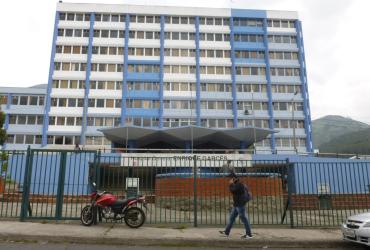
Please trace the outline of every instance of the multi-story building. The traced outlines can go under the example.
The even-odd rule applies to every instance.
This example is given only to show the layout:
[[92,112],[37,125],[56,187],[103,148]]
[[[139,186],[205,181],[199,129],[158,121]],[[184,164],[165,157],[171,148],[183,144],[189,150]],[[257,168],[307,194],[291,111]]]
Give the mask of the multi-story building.
[[302,30],[301,25],[296,12],[234,9],[96,4],[58,3],[55,18],[48,84],[45,90],[30,88],[24,90],[1,88],[0,92],[4,95],[2,109],[7,113],[8,148],[19,148],[31,143],[35,146],[72,146],[76,143],[88,146],[108,147],[112,145],[98,129],[105,127],[125,126],[129,125],[162,128],[194,125],[202,127],[221,128],[235,128],[253,126],[277,131],[268,138],[256,143],[257,150],[285,150],[312,151],[311,123]]

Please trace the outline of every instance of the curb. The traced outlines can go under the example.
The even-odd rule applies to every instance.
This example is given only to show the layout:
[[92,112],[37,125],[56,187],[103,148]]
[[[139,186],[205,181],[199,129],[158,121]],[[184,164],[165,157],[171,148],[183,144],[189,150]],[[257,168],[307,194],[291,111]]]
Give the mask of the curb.
[[29,242],[40,242],[63,243],[88,244],[126,245],[127,246],[151,246],[174,247],[207,247],[212,246],[216,248],[237,248],[276,247],[295,248],[293,247],[314,248],[335,248],[339,247],[354,248],[361,247],[342,240],[332,240],[324,242],[321,240],[300,241],[289,239],[252,239],[248,240],[232,239],[221,239],[217,240],[199,239],[186,239],[182,238],[170,239],[163,239],[163,241],[158,241],[158,239],[138,238],[133,239],[125,238],[99,237],[101,238],[70,236],[59,236],[41,235],[37,236],[33,235],[5,234],[0,234],[0,241]]

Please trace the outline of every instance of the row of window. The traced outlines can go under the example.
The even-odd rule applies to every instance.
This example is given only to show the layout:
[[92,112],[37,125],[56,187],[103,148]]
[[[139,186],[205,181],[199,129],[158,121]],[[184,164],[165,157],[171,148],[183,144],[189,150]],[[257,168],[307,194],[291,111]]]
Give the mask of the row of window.
[[248,127],[252,126],[262,128],[269,128],[269,120],[267,119],[238,119],[238,127]]
[[[196,66],[192,65],[164,65],[164,73],[173,74],[195,74]],[[123,72],[123,64],[122,64],[91,63],[91,72]],[[200,74],[217,75],[231,75],[231,67],[227,66],[200,66]],[[59,70],[66,71],[86,71],[86,63],[54,62],[54,70],[59,71]],[[128,73],[159,73],[160,67],[159,65],[142,65],[139,64],[135,65],[128,65]],[[273,76],[300,76],[300,68],[270,68],[270,74]],[[264,67],[236,67],[236,75],[265,75],[266,73]],[[29,104],[32,105],[38,105],[36,104]],[[26,105],[25,103],[20,105]]]
[[235,57],[238,58],[258,59],[264,59],[265,55],[264,51],[252,51],[236,50],[235,53]]
[[121,90],[122,88],[122,82],[120,81],[90,81],[90,89],[108,90]]
[[28,125],[42,125],[43,123],[43,116],[37,115],[9,115],[9,124]]
[[298,60],[298,53],[296,52],[286,52],[270,51],[269,54],[269,58],[275,60]]
[[71,54],[87,54],[88,52],[88,46],[77,46],[61,45],[57,45],[56,48],[56,53]]
[[160,56],[160,49],[158,48],[139,48],[129,47],[128,50],[128,55],[135,56]]
[[[275,141],[275,146],[278,147],[294,147],[294,139],[292,138],[276,138]],[[296,138],[296,144],[295,142],[296,147],[306,147],[306,139],[304,138]]]
[[[196,83],[182,82],[164,82],[164,91],[196,91]],[[122,90],[122,81],[90,81],[90,89],[107,90]],[[201,91],[210,92],[231,92],[232,87],[231,83],[200,83]],[[85,89],[85,80],[53,80],[53,88]],[[128,82],[128,90],[138,90],[155,91],[159,91],[160,87],[158,82]],[[271,87],[273,93],[301,93],[301,85],[292,85],[272,84]],[[237,92],[267,92],[267,88],[266,84],[236,84]],[[2,96],[0,104],[7,104],[7,96]]]
[[236,67],[236,75],[266,75],[266,69],[263,67]]
[[[111,55],[123,55],[124,51],[124,47],[122,47],[92,46],[92,54]],[[160,48],[141,48],[129,47],[128,50],[128,55],[135,56],[160,56]],[[87,54],[88,46],[78,46],[56,45],[56,53],[73,54]],[[167,48],[163,50],[165,56],[182,57],[195,57],[196,53],[195,49],[187,49]],[[230,50],[204,50],[200,50],[200,57],[217,58],[230,58]],[[270,59],[283,60],[298,60],[298,52],[286,52],[270,51],[269,54]],[[235,50],[235,57],[238,58],[264,59],[264,51],[255,51]]]
[[89,29],[66,29],[58,28],[58,34],[57,32],[58,37],[64,37],[62,36],[69,37],[89,37]]
[[85,80],[53,80],[52,87],[55,88],[59,88],[80,89],[85,89]]
[[110,55],[123,55],[124,51],[124,48],[122,47],[115,47],[97,46],[93,46],[92,49],[92,54]]
[[[165,65],[164,68],[164,73],[181,74],[194,74],[195,72],[196,67],[191,65]],[[200,66],[200,74],[204,74],[213,75],[215,74],[220,75],[230,75],[231,73],[231,67],[227,66]]]
[[257,42],[261,43],[265,40],[264,39],[263,35],[247,34],[234,34],[234,42],[251,42],[255,43]]
[[270,72],[271,76],[300,76],[300,69],[298,68],[270,68]]
[[[244,113],[247,115],[251,115],[253,114],[253,110],[261,110],[265,111],[268,110],[268,103],[266,102],[262,102],[252,101],[254,102],[248,101],[237,101],[237,109],[239,110],[248,111],[248,112]],[[252,111],[250,114],[249,111],[251,111]]]
[[[125,38],[125,31],[123,30],[98,30],[94,29],[93,33],[93,37],[96,38]],[[152,31],[151,33],[153,33]]]
[[129,91],[134,91],[132,90],[139,91],[159,91],[160,89],[159,83],[157,82],[128,82],[127,85]]
[[21,96],[15,95],[11,97],[11,104],[14,105],[26,105],[39,106],[43,106],[44,104],[44,96]]
[[299,85],[278,85],[272,84],[271,89],[273,93],[301,93],[301,86]]
[[288,120],[275,120],[274,123],[274,128],[282,128],[286,129],[293,128],[297,128],[304,129],[304,120],[294,120],[296,121]]
[[[125,22],[125,14],[95,14],[95,22]],[[59,20],[64,21],[90,21],[90,14],[76,13],[59,13]],[[200,25],[204,25],[229,26],[229,18],[200,17],[199,20]],[[195,24],[195,17],[175,16],[165,16],[165,24]],[[233,22],[234,26],[241,26],[262,27],[264,22],[260,19],[234,18]],[[130,15],[130,22],[137,23],[160,23],[160,16],[142,16]],[[295,22],[290,20],[267,20],[268,27],[285,28],[295,28]]]
[[160,107],[160,101],[158,100],[146,100],[134,99],[130,99],[126,101],[126,107],[129,108],[134,108],[155,109],[159,109]]
[[51,106],[54,107],[84,107],[84,99],[82,98],[51,98]]
[[[132,39],[158,39],[156,40],[160,39],[160,32],[156,31],[157,32],[151,31],[129,31],[129,38]],[[178,38],[177,40],[179,40]]]
[[268,38],[269,43],[281,43],[292,44],[296,44],[296,36],[279,35],[269,35]]
[[164,100],[163,107],[164,105],[164,109],[195,109],[195,102],[190,100]]
[[92,63],[91,66],[91,71],[96,72],[123,72],[123,64],[115,64],[97,63]]
[[268,27],[281,28],[295,28],[295,21],[291,20],[267,20],[267,25]]
[[[88,105],[91,108],[121,108],[122,99],[99,99],[89,98]],[[84,99],[80,98],[51,98],[51,107],[83,107]],[[152,109],[160,107],[160,101],[154,100],[128,99],[126,102],[126,108],[150,108]],[[173,109],[195,109],[195,104],[190,100],[164,100],[164,108]],[[239,101],[237,103],[238,110],[268,110],[268,102]],[[201,101],[201,109],[232,109],[232,101]],[[276,111],[286,111],[291,110],[293,105],[295,111],[303,111],[303,104],[300,102],[290,103],[292,102],[273,102],[273,109]],[[16,123],[19,124],[27,124],[25,116],[22,116],[22,123]],[[33,122],[37,118],[32,118]]]
[[233,21],[233,25],[236,26],[241,26],[258,27],[263,27],[263,21],[261,19],[257,19],[241,18],[234,18]]
[[[94,30],[93,35],[96,38],[124,38],[124,30]],[[89,37],[89,29],[58,29],[58,36],[73,37]],[[160,39],[160,32],[148,31],[129,31],[129,38],[134,39]],[[195,40],[195,33],[191,32],[165,32],[165,40]],[[230,41],[230,34],[212,33],[200,33],[199,36],[200,41]],[[234,42],[263,42],[263,35],[247,34],[234,34]],[[296,44],[296,36],[278,35],[269,35],[268,38],[270,43],[281,43]]]
[[82,117],[60,117],[50,116],[49,119],[49,125],[52,126],[81,126],[82,124]]
[[18,134],[16,135],[12,134],[8,134],[7,137],[6,143],[11,144],[41,144],[42,142],[42,136],[40,135],[30,135]]
[[273,102],[273,110],[278,111],[291,111],[293,109],[295,111],[303,111],[303,103],[301,102],[292,102],[294,103],[288,102]]
[[[87,126],[99,126],[97,127],[103,126],[112,127],[119,126],[120,124],[120,118],[118,117],[88,117],[87,120]],[[82,117],[60,117],[50,116],[49,119],[49,125],[52,126],[81,126],[82,124]]]
[[86,71],[86,63],[79,63],[61,62],[54,62],[54,70],[57,71]]
[[[42,136],[40,135],[27,135],[19,134],[15,135],[10,133],[7,137],[7,139],[6,143],[13,144],[41,144],[42,142]],[[80,142],[80,136],[58,136],[48,135],[47,138],[47,143],[49,144],[66,145],[72,145],[79,144]],[[86,136],[86,145],[111,145],[111,142],[107,139],[101,136]]]
[[147,64],[141,65],[143,64],[138,64],[132,65],[134,64],[129,64],[128,67],[128,72],[131,73],[159,73],[160,69],[160,66],[158,65],[153,65]]
[[126,16],[123,14],[95,14],[95,21],[98,22],[125,22],[125,20]]
[[60,14],[59,12],[59,20],[62,21],[90,21],[90,14],[76,13],[65,13],[61,12]]
[[125,124],[126,125],[130,125],[146,127],[158,127],[159,125],[159,119],[155,117],[149,118],[151,117],[126,117]]

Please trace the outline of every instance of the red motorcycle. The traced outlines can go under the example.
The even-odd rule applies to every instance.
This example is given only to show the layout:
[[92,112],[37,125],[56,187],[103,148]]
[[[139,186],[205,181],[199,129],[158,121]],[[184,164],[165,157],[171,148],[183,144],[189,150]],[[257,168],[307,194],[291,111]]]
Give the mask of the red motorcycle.
[[[139,196],[134,198],[130,198],[125,200],[120,200],[115,196],[111,193],[105,191],[99,192],[100,191],[95,191],[90,195],[91,199],[91,204],[86,206],[82,209],[81,214],[80,220],[84,226],[91,226],[97,219],[97,214],[101,220],[101,218],[110,219],[115,221],[124,219],[126,225],[132,228],[138,228],[144,224],[145,220],[145,214],[143,210],[137,206],[140,202],[146,209],[146,202],[144,196]],[[96,186],[94,182],[93,184],[94,188]]]

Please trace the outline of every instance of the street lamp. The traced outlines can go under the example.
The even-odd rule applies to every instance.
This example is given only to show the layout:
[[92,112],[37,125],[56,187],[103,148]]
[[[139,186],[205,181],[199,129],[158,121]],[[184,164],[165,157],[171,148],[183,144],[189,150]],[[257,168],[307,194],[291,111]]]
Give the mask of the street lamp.
[[296,136],[296,132],[295,127],[296,129],[295,118],[295,113],[294,115],[295,108],[295,104],[294,99],[295,97],[298,93],[298,91],[295,91],[291,99],[291,103],[292,119],[292,123],[290,124],[293,124],[293,142],[294,152],[297,153]]

